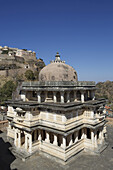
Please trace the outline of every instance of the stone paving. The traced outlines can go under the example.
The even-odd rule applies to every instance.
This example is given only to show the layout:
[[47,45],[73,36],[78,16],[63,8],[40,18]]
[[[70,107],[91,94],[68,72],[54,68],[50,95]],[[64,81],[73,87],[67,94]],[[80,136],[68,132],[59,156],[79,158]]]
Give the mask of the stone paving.
[[108,137],[107,141],[109,144],[109,145],[106,150],[99,155],[94,155],[82,154],[76,158],[74,158],[71,162],[66,165],[62,165],[61,163],[58,163],[53,160],[49,159],[49,158],[42,155],[37,154],[37,156],[33,156],[33,157],[24,162],[18,158],[15,158],[14,155],[12,155],[8,149],[10,146],[10,145],[6,140],[6,135],[5,133],[1,133],[0,136],[0,170],[7,170],[11,168],[13,170],[113,170],[113,127],[112,125],[108,125],[110,126],[107,126],[108,133]]

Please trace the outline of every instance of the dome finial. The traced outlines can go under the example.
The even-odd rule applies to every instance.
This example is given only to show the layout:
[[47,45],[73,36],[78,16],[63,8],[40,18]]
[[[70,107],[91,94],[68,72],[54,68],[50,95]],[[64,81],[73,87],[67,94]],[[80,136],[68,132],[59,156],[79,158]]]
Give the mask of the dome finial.
[[55,57],[56,57],[55,61],[58,62],[60,62],[61,61],[59,53],[57,52]]
[[60,58],[59,52],[57,52],[55,56],[55,60],[52,60],[51,63],[65,63],[65,61],[62,61]]

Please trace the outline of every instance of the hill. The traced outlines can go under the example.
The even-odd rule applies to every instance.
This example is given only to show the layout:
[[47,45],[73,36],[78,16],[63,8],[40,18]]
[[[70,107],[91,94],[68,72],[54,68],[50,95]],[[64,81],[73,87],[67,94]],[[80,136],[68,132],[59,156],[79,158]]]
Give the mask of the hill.
[[108,99],[108,103],[113,103],[113,81],[107,81],[105,82],[99,82],[96,84],[97,90],[96,89],[96,94],[95,94],[97,98],[103,98]]
[[38,76],[39,72],[45,65],[44,60],[40,58],[38,59],[36,58],[36,54],[33,50],[33,53],[31,50],[23,49],[14,48],[6,46],[2,47],[1,45],[0,47],[0,87],[2,87],[4,83],[10,80],[16,81],[21,80],[26,80],[25,73],[27,70],[31,70],[33,73],[36,80],[38,80]]

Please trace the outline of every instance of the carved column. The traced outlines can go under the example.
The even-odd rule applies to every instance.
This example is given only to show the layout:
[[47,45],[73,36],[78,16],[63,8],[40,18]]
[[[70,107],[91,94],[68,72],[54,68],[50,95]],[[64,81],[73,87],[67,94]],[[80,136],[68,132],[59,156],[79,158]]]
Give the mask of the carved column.
[[57,92],[53,92],[53,100],[55,104],[57,102],[56,93]]
[[81,101],[83,104],[84,100],[84,91],[81,91]]
[[82,129],[82,134],[81,139],[85,138],[84,137],[84,129]]
[[64,92],[62,92],[60,93],[61,97],[61,103],[64,103]]
[[39,90],[37,93],[38,103],[41,103],[41,98]]
[[85,127],[84,132],[84,137],[86,140],[87,136],[87,129]]
[[14,141],[14,145],[17,146],[17,129],[15,129]]
[[64,136],[62,136],[62,142],[61,147],[65,149],[66,147],[66,137]]
[[57,134],[54,134],[54,140],[53,144],[57,146],[58,146],[57,138]]
[[91,131],[91,139],[93,145],[94,143],[94,133],[92,129]]
[[38,132],[39,136],[38,134],[38,140],[41,141],[41,130],[39,128]]
[[27,134],[28,133],[25,133],[25,147],[26,151],[28,147]]
[[46,131],[46,137],[45,141],[49,143],[50,143],[49,134],[50,133]]
[[72,138],[72,134],[70,136],[70,140],[69,145],[70,147],[73,143]]
[[78,92],[74,91],[74,101],[77,101],[77,97],[76,93]]
[[75,142],[79,141],[78,140],[78,130],[76,133],[76,137]]
[[45,91],[45,101],[46,103],[47,95],[47,91]]
[[97,131],[95,129],[95,146],[97,146]]

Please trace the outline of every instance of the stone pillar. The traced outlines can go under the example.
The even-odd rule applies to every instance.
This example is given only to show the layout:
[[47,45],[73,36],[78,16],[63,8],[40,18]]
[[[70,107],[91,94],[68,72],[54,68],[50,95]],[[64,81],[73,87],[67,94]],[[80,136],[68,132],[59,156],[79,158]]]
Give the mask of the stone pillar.
[[84,129],[82,129],[82,134],[81,139],[84,139]]
[[50,133],[46,131],[46,137],[45,141],[49,143],[50,143],[49,134]]
[[14,140],[14,145],[17,146],[17,130],[15,128]]
[[45,91],[45,101],[46,103],[47,95],[47,91]]
[[71,102],[70,101],[70,94],[69,96],[70,92],[68,90],[67,92],[67,103]]
[[37,93],[38,103],[41,103],[41,98],[39,90]]
[[97,131],[95,129],[95,146],[97,146]]
[[54,139],[53,144],[57,146],[58,146],[57,138],[57,134],[54,134]]
[[61,97],[61,103],[64,103],[64,92],[62,92],[60,93]]
[[74,101],[77,101],[77,98],[76,91],[74,91]]
[[22,91],[21,94],[21,99],[24,101],[26,101],[26,91]]
[[41,130],[39,128],[38,132],[39,136],[38,134],[38,140],[41,141]]
[[85,127],[84,132],[84,137],[86,140],[87,136],[87,129]]
[[57,102],[56,93],[57,92],[53,92],[53,100],[55,104]]
[[94,133],[92,129],[91,131],[91,139],[93,145],[94,143]]
[[29,134],[29,152],[32,152],[32,134]]
[[91,118],[94,118],[94,112],[95,111],[91,110]]
[[66,147],[66,137],[64,136],[62,136],[62,142],[61,147],[65,149]]
[[70,140],[69,145],[70,147],[73,143],[72,138],[72,134],[70,136]]
[[20,149],[21,145],[21,131],[19,131],[18,134],[18,146]]
[[26,151],[28,147],[27,134],[28,133],[25,133],[25,147]]
[[81,101],[83,104],[84,100],[84,91],[81,91]]
[[94,100],[95,100],[95,95],[94,91],[91,91],[91,99]]

